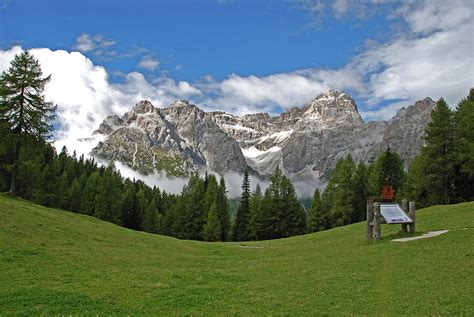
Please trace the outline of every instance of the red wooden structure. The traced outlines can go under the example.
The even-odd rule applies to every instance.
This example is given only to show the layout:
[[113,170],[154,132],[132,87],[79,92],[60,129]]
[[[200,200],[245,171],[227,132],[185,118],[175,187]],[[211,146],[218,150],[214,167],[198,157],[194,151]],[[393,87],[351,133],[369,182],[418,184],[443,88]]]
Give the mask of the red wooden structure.
[[395,199],[395,190],[394,190],[392,185],[383,185],[381,193],[381,200],[384,201],[394,201]]

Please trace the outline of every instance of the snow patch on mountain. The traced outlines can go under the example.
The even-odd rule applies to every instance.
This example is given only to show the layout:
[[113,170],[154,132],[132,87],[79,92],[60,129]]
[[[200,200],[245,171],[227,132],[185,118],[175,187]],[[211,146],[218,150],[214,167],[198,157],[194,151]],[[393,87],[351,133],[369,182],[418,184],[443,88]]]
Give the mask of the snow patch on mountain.
[[269,135],[264,136],[259,139],[258,144],[260,144],[268,140],[273,140],[271,141],[275,144],[279,144],[285,141],[290,137],[294,130],[295,129],[289,129],[291,130],[275,132]]

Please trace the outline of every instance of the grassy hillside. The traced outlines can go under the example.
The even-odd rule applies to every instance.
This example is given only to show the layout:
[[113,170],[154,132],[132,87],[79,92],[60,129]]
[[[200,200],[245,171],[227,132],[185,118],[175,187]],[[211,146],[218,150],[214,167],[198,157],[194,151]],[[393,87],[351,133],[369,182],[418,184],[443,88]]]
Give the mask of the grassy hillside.
[[420,211],[417,216],[419,231],[450,229],[449,233],[433,238],[402,243],[390,242],[400,226],[382,226],[383,241],[371,243],[365,242],[365,224],[361,223],[319,233],[279,240],[248,243],[207,243],[181,240],[128,230],[90,217],[42,207],[0,194],[0,315],[65,314],[155,314],[165,315],[188,314],[317,314],[438,315],[474,315],[474,203],[432,207]]

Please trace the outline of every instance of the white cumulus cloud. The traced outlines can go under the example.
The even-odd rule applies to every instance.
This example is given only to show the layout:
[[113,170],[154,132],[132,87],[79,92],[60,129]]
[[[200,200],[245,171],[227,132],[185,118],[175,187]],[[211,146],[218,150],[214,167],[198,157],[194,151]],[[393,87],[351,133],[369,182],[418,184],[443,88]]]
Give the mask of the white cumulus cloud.
[[[131,108],[138,101],[144,99],[150,100],[156,107],[165,107],[174,100],[180,98],[184,98],[201,93],[199,89],[186,82],[177,82],[169,78],[159,78],[153,83],[147,80],[144,75],[138,72],[126,73],[124,82],[119,84],[110,82],[108,73],[104,67],[95,65],[91,60],[79,52],[70,52],[63,50],[54,51],[47,48],[37,48],[29,50],[40,62],[44,75],[53,75],[45,90],[46,99],[57,105],[57,120],[59,127],[55,133],[55,146],[59,149],[65,144],[71,151],[75,150],[80,154],[87,154],[96,143],[95,139],[88,140],[106,116],[115,114],[120,116]],[[8,50],[0,51],[0,71],[6,70],[14,56],[22,51],[21,47],[17,46]]]

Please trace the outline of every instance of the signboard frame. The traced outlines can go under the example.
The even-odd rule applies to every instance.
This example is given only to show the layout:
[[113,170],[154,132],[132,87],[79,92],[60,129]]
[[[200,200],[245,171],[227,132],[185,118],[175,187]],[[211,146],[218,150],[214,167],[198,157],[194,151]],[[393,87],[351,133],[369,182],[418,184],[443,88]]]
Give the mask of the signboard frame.
[[410,224],[414,222],[403,210],[398,203],[383,203],[381,204],[380,205],[380,213],[384,220],[386,224]]

